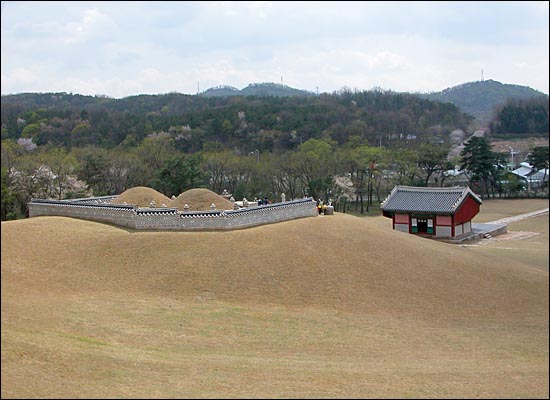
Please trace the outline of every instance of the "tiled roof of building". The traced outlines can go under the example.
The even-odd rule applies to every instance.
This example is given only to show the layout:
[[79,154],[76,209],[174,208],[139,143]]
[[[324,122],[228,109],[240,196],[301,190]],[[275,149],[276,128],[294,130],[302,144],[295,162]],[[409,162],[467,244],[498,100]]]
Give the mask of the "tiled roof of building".
[[520,167],[512,171],[512,173],[526,179],[530,179],[534,181],[540,181],[549,175],[549,169],[536,170],[528,163],[522,162]]
[[473,192],[467,187],[438,188],[428,187],[423,187],[399,186],[394,187],[390,194],[381,204],[381,210],[391,212],[416,212],[440,214],[454,214],[458,208],[469,195],[481,205],[482,200]]

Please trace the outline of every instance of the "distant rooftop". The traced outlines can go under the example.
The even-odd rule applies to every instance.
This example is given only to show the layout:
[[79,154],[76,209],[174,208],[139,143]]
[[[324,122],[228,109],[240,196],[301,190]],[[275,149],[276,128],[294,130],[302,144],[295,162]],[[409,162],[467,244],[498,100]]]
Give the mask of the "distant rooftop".
[[457,187],[443,188],[402,186],[398,185],[392,191],[388,197],[381,205],[382,211],[397,212],[414,212],[442,214],[454,214],[467,196],[470,196],[481,205],[482,201],[469,187]]

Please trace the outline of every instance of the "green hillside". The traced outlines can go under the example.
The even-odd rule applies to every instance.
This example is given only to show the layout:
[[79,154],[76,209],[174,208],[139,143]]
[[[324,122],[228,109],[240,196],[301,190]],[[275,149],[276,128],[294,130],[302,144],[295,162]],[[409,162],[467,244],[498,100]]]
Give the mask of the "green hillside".
[[211,88],[200,94],[203,96],[210,97],[246,96],[269,97],[271,96],[276,97],[310,96],[314,96],[314,93],[307,91],[293,88],[286,85],[273,83],[259,83],[255,84],[250,84],[241,90],[233,87],[224,85],[222,86]]
[[420,96],[434,101],[448,102],[452,103],[461,108],[462,111],[475,117],[479,122],[486,123],[491,119],[493,110],[496,106],[504,104],[509,99],[525,99],[546,95],[529,87],[512,84],[504,84],[500,82],[492,80],[470,82],[445,89],[443,91],[425,94],[420,94]]
[[206,97],[219,97],[236,96],[241,94],[240,90],[234,87],[226,85],[221,85],[223,86],[213,87],[199,94]]

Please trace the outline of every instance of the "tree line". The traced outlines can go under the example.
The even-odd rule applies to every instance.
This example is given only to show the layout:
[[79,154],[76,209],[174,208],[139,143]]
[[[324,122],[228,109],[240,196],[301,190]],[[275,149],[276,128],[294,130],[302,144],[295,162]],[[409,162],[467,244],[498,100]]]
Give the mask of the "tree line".
[[47,144],[69,148],[91,145],[109,149],[138,146],[150,133],[169,132],[179,151],[193,153],[210,146],[238,149],[243,153],[256,150],[275,152],[294,150],[302,143],[310,139],[332,139],[342,146],[352,136],[360,135],[363,141],[388,147],[402,142],[408,137],[444,136],[454,129],[466,129],[472,119],[452,104],[427,100],[411,94],[382,91],[360,91],[343,90],[337,93],[305,97],[209,97],[178,94],[132,96],[121,99],[65,94],[27,94],[2,96],[2,139],[31,138],[39,147]]
[[[430,186],[454,185],[453,176],[445,173],[456,165],[447,159],[449,147],[445,144],[424,142],[413,148],[389,148],[367,145],[357,136],[341,147],[332,139],[311,139],[301,144],[297,150],[277,153],[254,151],[247,154],[238,154],[232,150],[215,149],[186,154],[176,149],[174,141],[167,133],[147,137],[137,148],[110,150],[90,145],[69,150],[50,146],[38,147],[25,140],[2,142],[2,220],[21,218],[28,215],[27,203],[33,198],[67,199],[94,196],[119,194],[132,187],[143,186],[151,187],[170,197],[195,187],[206,187],[217,193],[227,190],[237,199],[268,198],[278,202],[283,192],[288,200],[310,196],[333,202],[337,209],[345,212],[351,203],[355,205],[355,210],[362,213],[380,202],[395,185]],[[472,137],[465,146],[459,161],[461,169],[467,173],[468,182],[482,197],[520,190],[520,182],[502,179],[506,172],[502,155],[490,151],[490,145],[485,138]],[[538,169],[548,168],[548,148],[535,148],[533,163]]]
[[541,96],[528,99],[510,99],[504,105],[500,106],[495,110],[495,114],[490,123],[491,132],[498,135],[503,134],[527,135],[536,134],[548,134],[549,124],[549,104],[547,96]]
[[438,103],[407,94],[378,91],[357,92],[343,89],[340,93],[302,98],[269,98],[251,97],[207,98],[174,94],[154,96],[139,96],[118,100],[101,97],[60,94],[27,94],[2,97],[2,220],[28,216],[27,204],[33,197],[62,199],[117,194],[136,186],[152,187],[170,197],[193,187],[206,187],[220,194],[226,188],[236,199],[262,197],[278,201],[283,192],[288,200],[310,196],[332,202],[344,212],[351,202],[361,213],[380,202],[396,184],[420,186],[457,184],[453,177],[444,173],[462,162],[470,183],[488,195],[515,188],[503,188],[498,171],[481,163],[498,164],[497,155],[483,148],[483,157],[468,158],[468,152],[453,161],[447,158],[450,148],[449,133],[458,128],[467,131],[471,118],[449,103]]

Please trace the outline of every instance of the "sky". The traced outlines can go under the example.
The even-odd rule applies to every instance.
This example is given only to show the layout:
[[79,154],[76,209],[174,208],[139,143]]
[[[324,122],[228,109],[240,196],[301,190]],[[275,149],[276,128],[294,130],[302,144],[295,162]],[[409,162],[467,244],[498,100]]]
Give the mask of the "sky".
[[212,87],[227,85],[241,89],[252,83],[272,82],[314,92],[334,92],[344,88],[361,91],[377,88],[399,92],[425,93],[438,91],[464,83],[491,79],[503,83],[527,86],[549,94],[549,1],[388,2],[281,2],[147,1],[143,2],[91,1],[1,1],[1,94],[62,92],[118,98],[142,94],[184,93],[195,94]]

